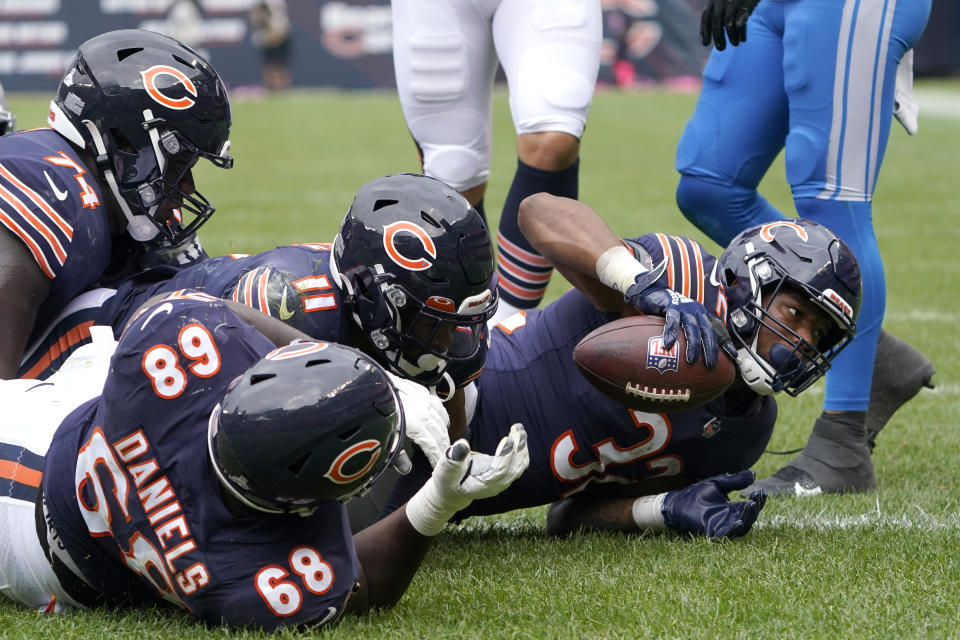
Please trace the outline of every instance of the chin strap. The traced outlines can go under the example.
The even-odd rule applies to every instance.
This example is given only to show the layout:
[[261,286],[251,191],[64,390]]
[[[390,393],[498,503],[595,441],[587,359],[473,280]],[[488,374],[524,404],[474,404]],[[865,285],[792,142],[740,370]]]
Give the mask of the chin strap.
[[[102,173],[117,203],[128,222],[127,231],[133,239],[142,242],[154,239],[159,233],[159,229],[144,216],[136,216],[130,209],[126,201],[121,195],[112,169],[104,166],[100,166]],[[90,133],[98,159],[98,165],[100,164],[99,159],[106,156],[106,152],[102,137],[95,124],[89,120],[84,120],[83,123]]]

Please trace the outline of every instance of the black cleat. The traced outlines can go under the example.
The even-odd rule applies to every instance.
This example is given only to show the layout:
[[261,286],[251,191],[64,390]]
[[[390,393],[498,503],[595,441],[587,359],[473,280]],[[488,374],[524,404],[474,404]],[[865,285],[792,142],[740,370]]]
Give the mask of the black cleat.
[[874,448],[876,437],[897,410],[916,395],[923,387],[934,388],[932,378],[936,370],[934,364],[922,353],[904,341],[882,330],[878,339],[871,389],[870,399],[865,422],[867,441],[870,451]]

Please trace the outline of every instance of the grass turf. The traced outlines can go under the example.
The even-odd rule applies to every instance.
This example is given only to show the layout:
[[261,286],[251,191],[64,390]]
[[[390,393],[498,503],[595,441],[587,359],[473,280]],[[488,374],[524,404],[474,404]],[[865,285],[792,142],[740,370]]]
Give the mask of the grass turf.
[[[543,508],[472,520],[441,535],[401,603],[389,612],[344,620],[322,635],[331,638],[603,638],[956,637],[956,603],[960,598],[960,516],[956,452],[960,450],[959,341],[951,329],[960,318],[960,261],[956,254],[960,231],[953,219],[960,115],[949,106],[960,100],[960,83],[920,82],[921,106],[927,96],[940,107],[922,115],[919,135],[911,139],[895,124],[874,203],[874,218],[888,279],[886,328],[929,354],[937,364],[936,391],[925,391],[899,412],[880,436],[874,457],[880,486],[875,494],[770,501],[750,535],[732,543],[597,534],[557,540],[543,534]],[[228,173],[205,165],[196,171],[197,183],[219,210],[201,234],[210,254],[258,251],[291,241],[330,241],[358,185],[381,174],[418,169],[394,93],[293,92],[257,100],[235,98],[233,138],[237,167]],[[717,249],[682,218],[674,204],[673,151],[696,96],[658,92],[600,92],[593,103],[582,153],[581,198],[596,208],[621,235],[658,231],[692,236]],[[259,634],[204,628],[183,615],[152,610],[45,616],[0,600],[0,638],[62,637],[173,638],[255,637]],[[495,151],[486,207],[494,227],[514,169],[513,134],[504,93],[495,102]],[[802,447],[823,400],[822,382],[799,398],[780,400],[781,416],[770,449]],[[41,126],[48,97],[14,94],[8,97],[22,127]],[[793,211],[780,159],[761,188],[783,211]],[[761,476],[777,470],[788,458],[767,454],[755,467]],[[547,297],[557,297],[568,285],[555,276]],[[288,630],[275,637],[301,637]]]

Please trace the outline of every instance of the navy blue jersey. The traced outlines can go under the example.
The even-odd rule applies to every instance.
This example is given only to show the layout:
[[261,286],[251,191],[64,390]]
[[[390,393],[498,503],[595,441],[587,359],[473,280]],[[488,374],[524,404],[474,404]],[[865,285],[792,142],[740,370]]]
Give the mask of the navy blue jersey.
[[[580,374],[572,359],[573,349],[587,333],[619,316],[599,312],[578,290],[571,290],[543,310],[530,310],[507,319],[494,329],[484,372],[476,382],[480,397],[469,427],[472,449],[491,454],[512,423],[521,421],[527,430],[531,464],[525,473],[499,496],[473,502],[460,516],[480,515],[545,504],[586,489],[592,483],[633,483],[652,478],[681,475],[694,479],[750,468],[761,455],[771,435],[776,417],[776,404],[771,397],[761,397],[748,391],[730,392],[705,405],[685,411],[655,414],[628,409],[603,395]],[[725,315],[727,302],[713,272],[715,261],[698,243],[685,239],[653,234],[635,240],[656,264],[666,255],[671,261],[663,282]]]
[[70,415],[59,428],[47,454],[43,490],[51,518],[69,554],[89,582],[113,604],[171,601],[209,623],[272,628],[331,620],[340,613],[358,578],[356,557],[344,507],[334,500],[324,504],[310,516],[260,514],[255,517],[237,517],[226,510],[207,450],[208,420],[232,380],[271,350],[274,345],[216,300],[201,293],[176,294],[138,316],[121,338],[101,397]]
[[[213,258],[181,271],[168,280],[147,286],[132,282],[122,285],[104,313],[103,323],[113,325],[117,334],[138,306],[157,293],[190,288],[202,291],[214,296],[239,302],[289,324],[316,339],[351,345],[365,350],[366,345],[358,344],[350,311],[344,303],[330,266],[331,243],[307,243],[284,246],[253,255],[231,255]],[[480,374],[486,352],[485,339],[478,354],[472,359],[452,365],[449,372],[458,389]]]
[[[159,270],[168,278],[175,270],[207,257],[193,239],[175,247],[166,246],[162,241],[147,243],[136,242],[125,233],[112,236],[105,198],[98,184],[67,141],[52,129],[42,128],[0,137],[0,226],[22,242],[51,284],[49,295],[39,307],[30,343],[34,343],[76,296],[93,286],[114,286],[125,277],[153,269]],[[71,350],[89,341],[89,331],[85,328],[70,335],[55,335],[48,344],[38,345],[30,362],[23,364],[19,375],[25,377],[43,377],[50,374]]]

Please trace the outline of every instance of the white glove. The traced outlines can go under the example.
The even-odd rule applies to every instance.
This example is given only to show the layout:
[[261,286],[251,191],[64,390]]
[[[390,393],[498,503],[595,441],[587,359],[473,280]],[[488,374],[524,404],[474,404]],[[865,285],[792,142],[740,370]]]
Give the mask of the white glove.
[[893,114],[910,136],[915,135],[918,129],[919,105],[913,94],[913,62],[914,56],[913,49],[909,49],[903,56],[898,66],[895,83],[895,98]]
[[429,392],[427,388],[413,381],[388,373],[393,384],[397,389],[406,425],[406,434],[425,454],[431,466],[435,467],[444,452],[450,445],[448,432],[449,418],[441,400]]
[[430,479],[407,503],[406,512],[411,525],[422,535],[433,536],[440,532],[452,516],[469,505],[473,500],[495,496],[504,490],[525,471],[529,463],[526,434],[521,423],[512,425],[510,434],[501,439],[496,452],[493,456],[470,452],[468,441],[460,439],[447,449],[446,453],[436,466]]

